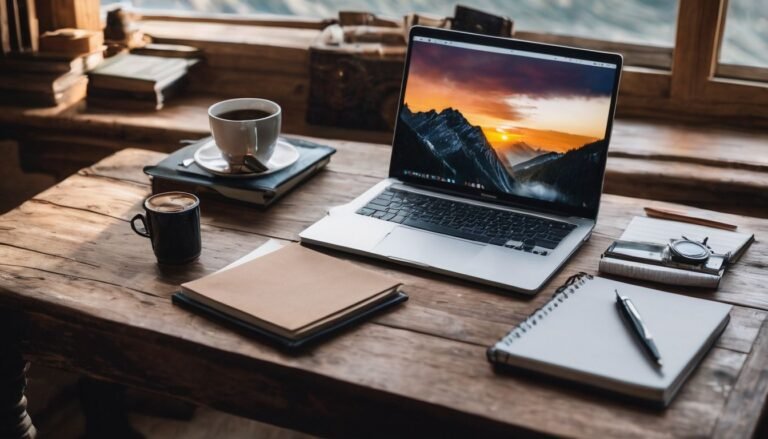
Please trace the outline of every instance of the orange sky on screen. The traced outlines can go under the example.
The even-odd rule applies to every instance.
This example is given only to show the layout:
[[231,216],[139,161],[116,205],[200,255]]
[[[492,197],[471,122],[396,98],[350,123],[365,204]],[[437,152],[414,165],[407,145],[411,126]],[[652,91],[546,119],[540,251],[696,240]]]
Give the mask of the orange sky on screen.
[[[481,127],[492,146],[499,152],[512,151],[517,143],[523,142],[534,148],[549,151],[564,152],[603,138],[605,131],[610,100],[558,97],[532,99],[524,96],[519,97],[478,93],[466,85],[455,84],[442,78],[430,78],[410,73],[406,90],[405,102],[413,112],[434,110],[439,111],[449,107],[459,110],[470,123]],[[512,101],[518,100],[523,103],[517,108]]]
[[505,152],[511,149],[519,142],[524,142],[532,146],[547,150],[547,151],[566,152],[570,150],[598,140],[598,138],[555,131],[550,131],[522,128],[502,129],[483,127],[483,131],[487,139],[496,150],[500,152]]

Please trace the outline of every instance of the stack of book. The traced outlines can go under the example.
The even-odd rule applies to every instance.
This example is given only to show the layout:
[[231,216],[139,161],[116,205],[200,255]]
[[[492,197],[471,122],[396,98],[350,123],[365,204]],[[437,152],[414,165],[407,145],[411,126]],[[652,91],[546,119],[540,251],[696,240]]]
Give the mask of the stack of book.
[[87,78],[85,73],[103,61],[103,54],[101,48],[89,53],[71,55],[73,54],[46,52],[24,53],[12,53],[0,59],[0,103],[27,106],[53,106],[62,104],[67,105],[77,102],[85,97],[87,86]]
[[109,59],[89,74],[88,96],[87,101],[89,106],[100,106],[110,108],[119,108],[129,110],[160,110],[168,98],[177,93],[184,87],[188,75],[189,69],[197,63],[198,59],[175,58],[130,54],[120,54]]
[[103,33],[99,31],[91,31],[82,29],[68,28],[63,28],[53,31],[45,32],[40,38],[39,44],[40,52],[53,53],[64,55],[73,56],[90,53],[99,50],[103,51],[104,45]]
[[103,37],[102,32],[78,29],[61,29],[39,35],[38,17],[34,0],[0,0],[0,103],[27,106],[47,106],[73,103],[84,98],[87,86],[85,72],[103,60]]

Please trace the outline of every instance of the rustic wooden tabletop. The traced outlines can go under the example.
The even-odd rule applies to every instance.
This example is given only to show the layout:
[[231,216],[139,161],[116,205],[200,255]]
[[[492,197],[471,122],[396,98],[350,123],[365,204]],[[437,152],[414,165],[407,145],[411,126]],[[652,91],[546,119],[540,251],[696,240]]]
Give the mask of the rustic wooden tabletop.
[[539,377],[496,373],[485,359],[485,349],[551,296],[555,287],[577,271],[596,273],[598,256],[644,206],[670,207],[676,205],[605,194],[594,235],[537,297],[529,298],[435,274],[336,253],[332,254],[401,278],[411,301],[298,354],[285,353],[172,305],[170,299],[180,283],[211,273],[245,254],[270,238],[295,241],[300,231],[323,216],[329,207],[349,201],[386,175],[390,148],[382,145],[334,142],[339,150],[326,169],[266,211],[203,200],[203,252],[198,262],[171,269],[157,266],[148,242],[132,233],[128,223],[151,190],[141,168],[165,158],[164,153],[126,149],[69,178],[0,217],[0,327],[3,342],[0,363],[0,419],[9,419],[0,429],[22,436],[30,431],[22,396],[24,359],[170,395],[240,415],[313,433],[381,436],[397,434],[478,433],[501,435],[536,432],[555,435],[644,437],[697,436],[746,437],[754,433],[768,394],[768,326],[765,322],[768,308],[768,247],[760,239],[768,234],[768,220],[701,211],[702,215],[732,223],[756,234],[758,240],[725,277],[718,291],[672,288],[668,290],[733,304],[732,319],[721,338],[667,410],[655,410],[586,389]]

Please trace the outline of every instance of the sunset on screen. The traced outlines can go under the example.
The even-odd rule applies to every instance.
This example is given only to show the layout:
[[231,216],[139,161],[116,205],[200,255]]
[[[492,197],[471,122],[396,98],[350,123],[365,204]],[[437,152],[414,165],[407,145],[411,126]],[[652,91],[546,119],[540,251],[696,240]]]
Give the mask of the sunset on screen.
[[472,124],[481,128],[488,141],[500,156],[511,157],[522,149],[544,152],[566,152],[604,138],[610,107],[613,70],[575,63],[558,63],[549,60],[514,56],[500,53],[472,51],[472,56],[468,56],[468,49],[421,42],[415,42],[404,102],[413,112],[440,111],[447,108],[457,109]]

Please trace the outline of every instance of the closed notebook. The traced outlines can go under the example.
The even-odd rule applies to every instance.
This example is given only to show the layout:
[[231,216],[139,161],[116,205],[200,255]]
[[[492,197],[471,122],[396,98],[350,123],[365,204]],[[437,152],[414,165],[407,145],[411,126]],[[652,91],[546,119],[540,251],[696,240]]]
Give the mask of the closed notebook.
[[299,158],[293,165],[276,172],[253,178],[230,178],[213,175],[195,163],[183,167],[185,160],[193,159],[195,152],[202,146],[211,141],[211,137],[206,137],[173,153],[156,165],[144,167],[144,172],[151,176],[153,193],[177,190],[194,193],[204,198],[214,198],[235,201],[257,206],[268,206],[275,202],[299,184],[306,180],[324,167],[336,151],[334,148],[297,138],[281,138],[293,145],[299,153]]
[[[589,385],[666,406],[670,403],[686,379],[700,362],[727,325],[731,306],[712,301],[694,298],[631,285],[607,279],[582,274],[573,277],[555,293],[552,299],[535,312],[488,350],[488,357],[491,362],[513,366]],[[639,340],[617,310],[615,290],[631,299],[652,334],[663,359],[663,366],[658,369],[643,350]]]
[[198,60],[193,60],[142,55],[120,54],[105,61],[89,73],[92,85],[96,89],[102,89],[119,90],[135,92],[154,92],[160,90],[173,83],[186,74],[189,68],[195,64]]
[[181,293],[185,298],[203,305],[208,308],[288,340],[299,340],[352,318],[396,297],[402,296],[398,290],[401,284],[391,278],[296,244],[291,244],[252,260],[194,281],[183,284]]

